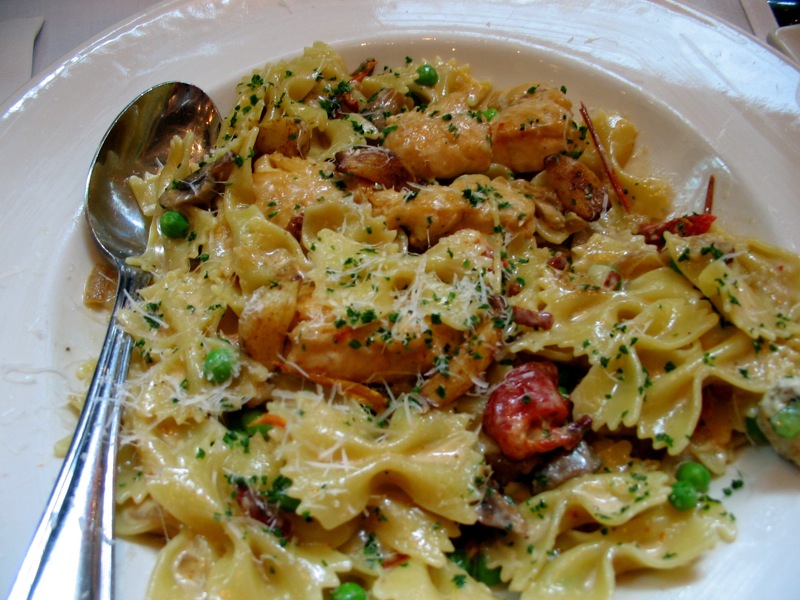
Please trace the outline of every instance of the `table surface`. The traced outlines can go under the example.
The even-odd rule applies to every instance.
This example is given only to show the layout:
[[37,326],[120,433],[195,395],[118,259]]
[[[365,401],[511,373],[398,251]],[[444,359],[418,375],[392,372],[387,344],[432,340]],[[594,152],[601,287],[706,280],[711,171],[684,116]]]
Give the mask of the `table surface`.
[[[117,23],[156,4],[160,0],[24,0],[0,0],[0,21],[22,18],[43,17],[44,23],[34,45],[32,75],[39,74],[83,44]],[[762,39],[766,37],[765,24],[767,29],[776,27],[766,0],[679,0],[684,4],[702,10]]]
[[[0,21],[34,17],[41,17],[45,21],[34,45],[32,75],[36,76],[47,73],[54,64],[73,54],[74,50],[100,35],[114,25],[157,4],[159,0],[0,0]],[[685,4],[714,16],[743,31],[752,33],[763,40],[765,36],[757,32],[746,8],[748,0],[681,0]],[[750,2],[761,1],[761,7],[769,10],[765,0],[749,0]],[[309,0],[288,0],[298,2]]]

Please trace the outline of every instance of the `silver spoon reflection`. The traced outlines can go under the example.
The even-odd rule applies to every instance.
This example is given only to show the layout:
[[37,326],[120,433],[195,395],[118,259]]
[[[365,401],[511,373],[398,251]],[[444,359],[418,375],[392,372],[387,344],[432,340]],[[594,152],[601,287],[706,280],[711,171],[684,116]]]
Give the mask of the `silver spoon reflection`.
[[149,275],[127,264],[126,259],[143,253],[147,245],[149,225],[132,194],[127,181],[130,175],[152,171],[166,160],[172,138],[194,132],[193,158],[198,161],[211,149],[220,127],[220,116],[211,99],[194,85],[170,82],[148,89],[124,109],[109,129],[97,153],[88,178],[86,193],[86,215],[92,235],[105,255],[116,267],[119,275],[117,293],[106,336],[72,442],[43,515],[9,595],[9,600],[68,598],[86,598],[110,600],[113,596],[113,530],[115,466],[120,419],[119,390],[126,378],[132,341],[116,324],[116,315],[149,280]]

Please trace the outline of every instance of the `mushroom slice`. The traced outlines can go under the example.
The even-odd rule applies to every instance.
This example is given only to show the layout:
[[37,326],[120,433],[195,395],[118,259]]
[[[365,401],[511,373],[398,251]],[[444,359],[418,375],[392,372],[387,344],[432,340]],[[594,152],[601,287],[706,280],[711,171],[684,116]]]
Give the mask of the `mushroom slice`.
[[208,204],[221,193],[221,186],[229,178],[235,164],[235,158],[233,153],[229,151],[218,157],[214,161],[204,165],[184,179],[175,181],[170,187],[163,192],[159,198],[159,204],[166,209],[170,209],[189,204],[199,205]]
[[534,474],[534,493],[537,494],[557,487],[569,480],[579,476],[596,472],[602,465],[600,458],[586,441],[581,441],[576,447],[559,455]]
[[526,523],[517,506],[494,486],[490,484],[487,488],[484,497],[477,510],[478,522],[486,526],[516,533],[523,536],[527,533]]
[[387,125],[387,117],[401,113],[406,107],[407,97],[398,90],[391,88],[384,88],[377,93],[368,103],[361,113],[378,129],[381,130]]
[[409,181],[413,181],[413,177],[397,155],[385,148],[369,146],[357,146],[348,150],[337,152],[334,157],[334,162],[338,171],[358,177],[386,188],[399,188]]
[[554,190],[565,211],[572,211],[584,220],[591,221],[597,219],[608,206],[608,194],[606,189],[595,174],[581,162],[566,155],[554,154],[547,156],[544,160],[544,165],[547,176],[547,181]]

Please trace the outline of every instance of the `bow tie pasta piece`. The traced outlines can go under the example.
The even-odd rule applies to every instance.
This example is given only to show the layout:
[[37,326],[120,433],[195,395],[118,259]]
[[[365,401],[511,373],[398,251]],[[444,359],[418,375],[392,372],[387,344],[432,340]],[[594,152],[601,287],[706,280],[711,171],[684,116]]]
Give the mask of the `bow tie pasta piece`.
[[333,405],[313,394],[299,393],[270,410],[286,419],[285,437],[280,442],[280,456],[285,462],[282,472],[294,482],[289,494],[300,499],[299,512],[306,512],[328,529],[333,528],[357,516],[368,506],[371,495],[385,488],[399,488],[419,506],[432,513],[460,523],[474,523],[477,519],[477,506],[482,496],[474,483],[485,471],[481,455],[474,449],[477,433],[467,428],[469,417],[445,411],[420,412],[414,409],[396,411],[388,426],[383,428],[359,405],[351,403]]
[[797,302],[797,290],[800,285],[800,261],[796,255],[784,250],[755,240],[735,239],[723,233],[711,232],[706,234],[684,238],[670,234],[665,235],[667,249],[678,269],[708,297],[725,317],[754,339],[773,341],[789,338],[800,333],[800,309]]
[[685,198],[672,198],[670,182],[657,178],[635,124],[613,111],[581,103],[577,112],[562,81],[520,82],[505,90],[474,78],[468,66],[437,56],[384,65],[371,56],[352,69],[335,49],[318,41],[295,58],[273,62],[243,77],[213,152],[200,165],[188,162],[192,138],[172,140],[168,161],[154,173],[131,174],[130,186],[151,224],[147,250],[130,261],[154,276],[118,321],[134,342],[119,457],[118,532],[164,538],[147,598],[332,598],[354,589],[377,599],[492,598],[502,590],[526,599],[613,598],[619,574],[634,569],[664,570],[689,564],[718,542],[733,539],[733,519],[721,504],[680,477],[680,466],[691,460],[711,475],[723,474],[747,440],[758,440],[759,424],[780,453],[796,461],[800,259],[788,252],[724,233],[714,224],[712,171],[703,213],[664,221]]

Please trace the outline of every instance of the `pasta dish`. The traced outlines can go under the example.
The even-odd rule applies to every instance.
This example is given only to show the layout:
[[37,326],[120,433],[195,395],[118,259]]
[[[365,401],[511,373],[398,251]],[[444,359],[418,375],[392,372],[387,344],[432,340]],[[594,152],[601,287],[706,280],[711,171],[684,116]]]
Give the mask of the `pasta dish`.
[[493,598],[507,590],[523,598],[613,598],[617,577],[626,571],[683,567],[735,534],[735,518],[708,489],[745,443],[769,443],[785,458],[798,462],[800,333],[800,259],[789,251],[727,233],[714,222],[714,173],[703,184],[704,205],[689,214],[674,214],[670,184],[656,176],[637,145],[637,124],[610,110],[574,102],[559,82],[528,81],[500,90],[452,59],[408,57],[402,65],[384,66],[369,58],[353,69],[330,47],[318,41],[296,58],[267,65],[243,79],[212,153],[199,165],[189,161],[193,139],[173,139],[169,158],[157,172],[133,174],[129,182],[151,226],[147,251],[131,261],[154,278],[119,320],[134,341],[118,467],[117,534],[158,540],[161,547],[148,590],[148,598],[276,598],[321,599]]

